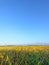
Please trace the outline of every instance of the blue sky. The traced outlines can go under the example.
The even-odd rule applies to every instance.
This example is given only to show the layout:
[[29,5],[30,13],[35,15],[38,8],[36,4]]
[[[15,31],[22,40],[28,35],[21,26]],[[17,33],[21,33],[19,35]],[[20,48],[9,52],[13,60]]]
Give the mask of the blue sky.
[[15,45],[20,44],[28,44],[32,43],[33,45],[33,43],[40,44],[36,42],[49,42],[49,0],[0,0],[0,45],[4,44],[3,45],[9,44],[7,45],[12,44],[17,44]]

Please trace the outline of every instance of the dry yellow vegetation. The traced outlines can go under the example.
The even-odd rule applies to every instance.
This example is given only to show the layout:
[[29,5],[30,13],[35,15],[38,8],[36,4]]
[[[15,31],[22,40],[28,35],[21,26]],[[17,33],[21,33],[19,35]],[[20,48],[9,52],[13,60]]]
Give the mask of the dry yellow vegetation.
[[0,46],[0,65],[49,65],[49,46]]
[[0,46],[0,50],[15,50],[22,51],[20,50],[27,51],[35,51],[40,50],[44,51],[45,49],[45,51],[49,50],[49,46]]

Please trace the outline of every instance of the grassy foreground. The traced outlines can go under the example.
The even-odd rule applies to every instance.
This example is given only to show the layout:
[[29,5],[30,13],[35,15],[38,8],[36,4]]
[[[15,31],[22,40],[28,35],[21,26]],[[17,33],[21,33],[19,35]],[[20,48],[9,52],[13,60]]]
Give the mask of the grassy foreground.
[[3,46],[1,47],[0,48],[0,65],[49,65],[49,46]]

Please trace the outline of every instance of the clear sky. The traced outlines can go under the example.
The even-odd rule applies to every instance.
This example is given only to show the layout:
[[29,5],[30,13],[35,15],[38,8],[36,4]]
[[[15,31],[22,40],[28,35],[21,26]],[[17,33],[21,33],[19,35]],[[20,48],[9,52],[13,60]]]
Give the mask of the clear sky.
[[33,45],[33,43],[40,44],[36,42],[49,42],[49,0],[0,0],[0,46],[2,44],[6,44],[4,45],[9,44],[17,44],[15,45],[20,44],[28,44],[32,43]]

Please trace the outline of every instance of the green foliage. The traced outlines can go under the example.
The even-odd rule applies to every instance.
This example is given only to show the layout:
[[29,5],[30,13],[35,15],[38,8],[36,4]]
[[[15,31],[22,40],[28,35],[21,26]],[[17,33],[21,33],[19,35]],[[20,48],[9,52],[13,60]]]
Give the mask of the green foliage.
[[0,51],[0,65],[49,65],[49,52],[44,52],[46,51],[42,52],[44,51],[40,51],[37,53],[33,51],[31,52],[19,51],[14,51],[16,50],[12,51],[13,50],[9,51]]

